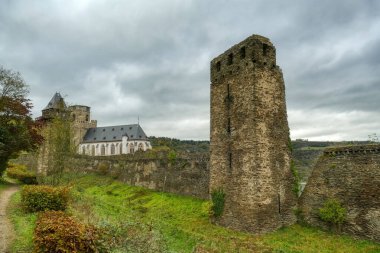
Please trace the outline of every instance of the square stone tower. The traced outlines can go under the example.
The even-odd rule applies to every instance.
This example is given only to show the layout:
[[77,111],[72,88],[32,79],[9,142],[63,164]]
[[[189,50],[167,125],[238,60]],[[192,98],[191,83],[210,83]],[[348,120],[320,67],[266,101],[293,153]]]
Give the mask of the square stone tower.
[[211,167],[210,192],[221,188],[225,194],[225,205],[223,214],[216,220],[218,224],[239,230],[260,233],[272,231],[282,226],[294,223],[295,217],[292,210],[296,205],[296,195],[293,191],[294,181],[290,167],[291,159],[290,143],[285,98],[285,87],[281,69],[276,64],[276,53],[275,48],[267,38],[257,35],[253,35],[233,47],[211,61],[211,146],[210,163]]

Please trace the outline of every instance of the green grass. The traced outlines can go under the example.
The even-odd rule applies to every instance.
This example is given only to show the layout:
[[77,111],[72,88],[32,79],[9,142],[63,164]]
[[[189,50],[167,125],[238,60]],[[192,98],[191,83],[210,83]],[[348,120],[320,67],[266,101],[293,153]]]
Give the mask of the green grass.
[[[224,252],[269,252],[286,253],[290,252],[347,253],[371,253],[380,252],[380,245],[372,242],[353,239],[347,236],[340,236],[318,230],[318,229],[296,225],[281,229],[275,232],[259,236],[230,230],[210,223],[208,217],[207,210],[208,202],[194,198],[165,193],[156,192],[138,187],[132,187],[103,176],[87,175],[65,175],[65,179],[73,188],[73,200],[69,212],[76,216],[80,220],[94,224],[101,228],[104,233],[104,240],[109,247],[110,252],[196,252]],[[32,251],[32,235],[36,218],[35,214],[25,214],[20,207],[20,194],[16,193],[11,200],[11,218],[15,226],[17,238],[12,248],[14,253]]]
[[12,196],[10,201],[10,205],[8,209],[9,210],[10,218],[14,226],[15,235],[15,239],[11,246],[11,253],[28,253],[33,251],[33,233],[35,225],[36,218],[36,214],[30,213],[25,213],[21,207],[21,197],[20,192],[18,192]]
[[[380,252],[380,245],[366,241],[355,240],[346,236],[338,236],[312,228],[296,225],[262,236],[257,236],[234,231],[211,224],[204,209],[206,201],[199,200],[194,198],[156,192],[138,187],[134,187],[95,176],[78,177],[72,182],[78,190],[75,203],[72,212],[80,218],[96,224],[106,224],[105,227],[120,234],[120,237],[145,238],[145,243],[156,248],[156,252],[194,252],[194,248],[200,248],[207,252],[331,252],[359,253],[366,252]],[[119,250],[114,252],[124,252],[123,243],[119,243]],[[133,242],[125,240],[124,245]],[[141,245],[136,244],[135,249]],[[130,230],[135,231],[131,235]]]

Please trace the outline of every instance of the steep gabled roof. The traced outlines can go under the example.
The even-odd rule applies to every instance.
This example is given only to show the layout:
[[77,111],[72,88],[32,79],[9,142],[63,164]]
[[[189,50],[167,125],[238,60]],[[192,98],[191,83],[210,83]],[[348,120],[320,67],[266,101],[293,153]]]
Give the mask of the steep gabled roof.
[[106,142],[117,141],[121,141],[123,136],[127,136],[129,140],[147,140],[147,136],[139,124],[133,124],[131,125],[127,125],[111,126],[103,127],[89,128],[86,133],[83,139],[83,143]]
[[61,109],[66,108],[66,105],[63,98],[60,93],[56,92],[48,104],[43,110],[54,109]]

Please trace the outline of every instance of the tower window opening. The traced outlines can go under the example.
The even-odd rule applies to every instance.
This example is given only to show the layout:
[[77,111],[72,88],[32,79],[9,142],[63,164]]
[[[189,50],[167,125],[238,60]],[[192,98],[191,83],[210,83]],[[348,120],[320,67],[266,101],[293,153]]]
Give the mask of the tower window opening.
[[216,63],[216,70],[219,72],[221,69],[221,62],[220,61]]
[[233,64],[233,54],[232,53],[228,55],[228,65],[229,65]]
[[269,46],[267,44],[263,44],[263,56],[267,56],[269,50]]
[[243,59],[246,57],[246,48],[244,47],[243,46],[240,50],[240,58]]
[[229,152],[229,169],[232,170],[232,152]]

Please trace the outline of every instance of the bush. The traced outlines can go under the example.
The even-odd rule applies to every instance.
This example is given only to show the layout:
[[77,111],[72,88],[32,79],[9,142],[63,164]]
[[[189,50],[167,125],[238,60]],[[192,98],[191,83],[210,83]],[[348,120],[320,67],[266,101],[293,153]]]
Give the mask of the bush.
[[68,204],[69,198],[69,190],[66,186],[65,188],[61,187],[56,187],[46,186],[40,185],[42,186],[24,186],[21,192],[21,200],[23,204],[27,211],[32,212],[44,211],[49,210],[55,210],[57,211],[62,210],[62,211],[66,209]]
[[68,252],[87,253],[98,252],[96,248],[96,243],[98,236],[97,230],[92,226],[82,224],[73,218],[61,211],[45,211],[47,212],[39,213],[34,234],[35,252],[40,253],[49,252],[64,253]]
[[345,221],[347,213],[347,211],[341,204],[338,200],[334,199],[329,199],[324,202],[324,206],[323,207],[319,209],[319,215],[322,220],[327,222],[333,225],[334,229],[338,232],[342,231],[341,230],[341,224]]
[[225,198],[225,194],[223,190],[224,189],[219,189],[212,191],[211,195],[212,201],[212,212],[214,216],[214,217],[218,217],[222,215],[224,208]]
[[100,162],[97,167],[98,173],[101,175],[107,175],[109,171],[109,166],[108,164],[104,162]]
[[24,165],[13,164],[9,164],[9,165],[6,171],[8,177],[19,180],[20,181],[25,184],[37,184],[36,176],[34,172],[28,171]]

